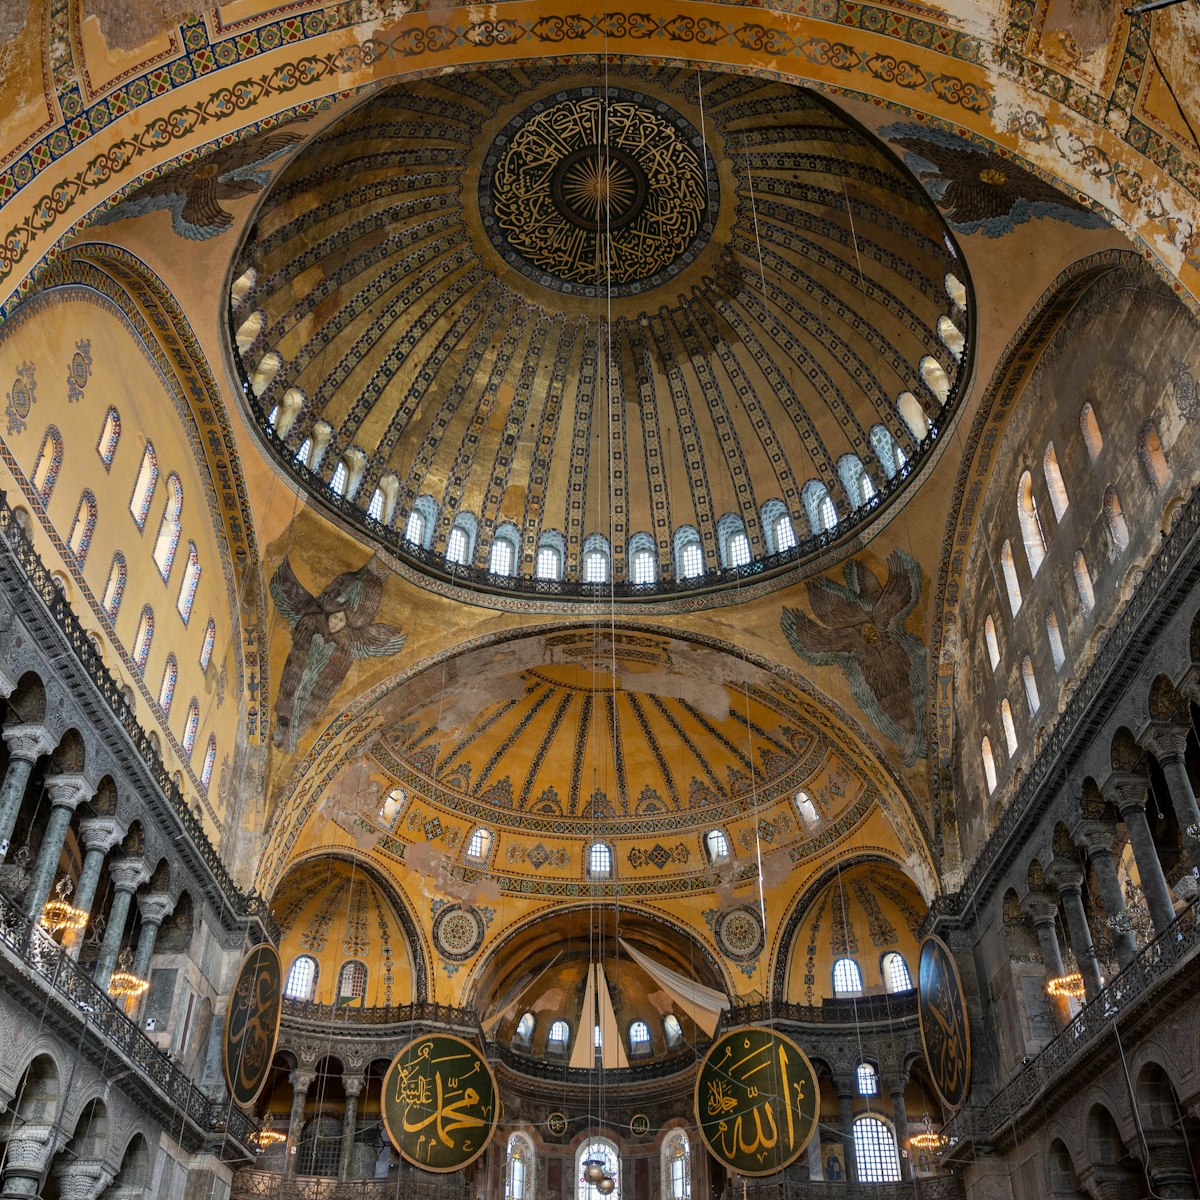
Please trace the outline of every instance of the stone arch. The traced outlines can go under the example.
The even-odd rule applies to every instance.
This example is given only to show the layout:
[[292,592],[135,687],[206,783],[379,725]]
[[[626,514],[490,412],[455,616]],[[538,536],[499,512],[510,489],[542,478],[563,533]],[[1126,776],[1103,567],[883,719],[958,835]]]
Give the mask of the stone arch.
[[28,671],[20,677],[15,688],[6,701],[8,711],[9,723],[20,724],[37,724],[46,720],[47,708],[46,688],[41,678],[36,672]]
[[65,730],[51,755],[51,759],[54,769],[63,774],[75,774],[84,772],[87,757],[86,743],[83,734],[73,727]]
[[151,1164],[151,1156],[147,1140],[143,1133],[135,1132],[130,1138],[122,1154],[116,1175],[111,1185],[102,1195],[102,1200],[114,1200],[118,1197],[126,1197],[137,1194],[138,1189],[144,1189],[150,1184]]
[[1046,1157],[1046,1171],[1049,1194],[1055,1200],[1075,1200],[1086,1195],[1083,1191],[1074,1167],[1071,1156],[1063,1140],[1056,1137],[1051,1141]]

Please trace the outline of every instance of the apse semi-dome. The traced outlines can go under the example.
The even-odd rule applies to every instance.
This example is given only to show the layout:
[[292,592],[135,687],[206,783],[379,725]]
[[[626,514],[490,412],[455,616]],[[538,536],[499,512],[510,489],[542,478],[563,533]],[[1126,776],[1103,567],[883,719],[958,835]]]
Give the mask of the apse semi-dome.
[[401,84],[373,95],[303,149],[269,191],[240,253],[230,297],[230,329],[246,392],[268,446],[305,489],[422,571],[489,591],[640,596],[713,588],[781,568],[826,549],[905,488],[957,402],[970,351],[972,317],[965,271],[942,219],[915,179],[873,138],[812,93],[783,83],[660,67],[602,70],[578,63],[476,71]]

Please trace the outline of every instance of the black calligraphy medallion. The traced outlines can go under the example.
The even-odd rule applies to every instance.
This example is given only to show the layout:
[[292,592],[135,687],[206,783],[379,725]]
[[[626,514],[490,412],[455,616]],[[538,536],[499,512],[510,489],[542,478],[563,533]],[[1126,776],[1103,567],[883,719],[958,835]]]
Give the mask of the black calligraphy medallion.
[[226,1016],[223,1055],[225,1079],[233,1100],[244,1108],[252,1107],[268,1075],[275,1052],[281,1015],[281,966],[277,951],[268,943],[254,946],[245,957],[239,971]]
[[383,1123],[390,1140],[405,1160],[424,1170],[438,1173],[453,1172],[470,1164],[482,1154],[492,1136],[498,1116],[497,1085],[489,1064],[471,1043],[451,1035],[434,1034],[411,1041],[396,1055],[384,1076],[382,1088]]
[[918,984],[918,1012],[926,1062],[935,1085],[945,1105],[953,1110],[960,1108],[966,1100],[971,1075],[971,1043],[966,1003],[957,968],[949,948],[937,936],[929,935],[923,941],[920,953]]
[[820,1105],[819,1087],[812,1066],[804,1052],[792,1040],[765,1027],[743,1027],[729,1031],[713,1043],[701,1065],[695,1091],[696,1120],[705,1144],[714,1156],[733,1171],[746,1176],[767,1176],[783,1170],[802,1154],[815,1131]]
[[637,294],[668,280],[694,260],[711,234],[719,202],[718,172],[693,124],[666,103],[629,90],[585,87],[554,94],[522,111],[500,131],[489,150],[480,179],[480,211],[492,242],[507,262],[542,285],[567,293],[590,296]]

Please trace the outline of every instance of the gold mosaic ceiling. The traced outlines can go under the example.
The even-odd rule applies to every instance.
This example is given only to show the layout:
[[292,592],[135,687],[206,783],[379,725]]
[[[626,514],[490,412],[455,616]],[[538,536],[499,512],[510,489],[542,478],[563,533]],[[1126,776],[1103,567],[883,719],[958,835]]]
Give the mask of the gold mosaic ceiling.
[[[515,583],[533,576],[539,538],[561,547],[566,585],[579,581],[588,536],[608,538],[616,586],[627,581],[629,540],[640,534],[654,553],[659,589],[674,587],[677,535],[685,526],[698,530],[706,581],[721,583],[723,530],[744,526],[752,560],[778,562],[762,508],[774,500],[790,515],[801,544],[786,560],[812,552],[806,482],[823,483],[847,529],[863,496],[851,496],[842,457],[856,455],[885,501],[904,484],[872,448],[870,430],[882,424],[911,462],[920,451],[896,404],[909,391],[932,418],[941,404],[917,368],[931,354],[952,382],[960,368],[936,333],[940,316],[966,322],[946,294],[947,272],[966,277],[941,218],[920,187],[879,144],[810,92],[777,82],[652,66],[630,70],[545,65],[457,74],[399,85],[374,95],[301,152],[266,196],[237,267],[253,270],[254,285],[238,304],[234,324],[261,312],[262,330],[241,357],[248,376],[275,353],[281,366],[257,377],[259,417],[285,412],[278,452],[288,462],[310,437],[329,442],[305,483],[329,503],[327,484],[343,461],[351,470],[346,514],[359,519],[375,498],[376,537],[438,570],[456,521],[468,530],[471,553],[458,578],[486,572],[498,529],[516,543]],[[427,550],[402,540],[414,504],[431,513]]]

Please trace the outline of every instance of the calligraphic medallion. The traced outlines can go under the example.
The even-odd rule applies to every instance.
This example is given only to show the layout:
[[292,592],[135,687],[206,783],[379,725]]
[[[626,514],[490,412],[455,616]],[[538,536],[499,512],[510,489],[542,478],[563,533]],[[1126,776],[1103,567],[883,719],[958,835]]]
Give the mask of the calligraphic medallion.
[[445,1173],[465,1168],[482,1154],[492,1137],[498,1116],[497,1082],[487,1061],[471,1043],[449,1034],[431,1034],[408,1043],[394,1058],[382,1081],[382,1117],[389,1139],[406,1161],[428,1172]]
[[638,294],[669,279],[693,261],[710,237],[719,204],[718,173],[699,133],[687,118],[665,102],[627,89],[582,87],[545,97],[514,116],[494,138],[480,176],[479,211],[492,242],[507,263],[542,285],[569,294],[600,297]]
[[223,1050],[224,1075],[231,1097],[241,1107],[250,1108],[256,1100],[269,1074],[276,1047],[281,1016],[282,978],[280,959],[274,947],[266,942],[252,948],[243,959],[231,996],[226,1016]]
[[934,1084],[944,1104],[953,1111],[959,1109],[967,1098],[971,1071],[971,1045],[967,1008],[959,974],[952,953],[943,941],[934,935],[928,935],[921,944],[918,980],[918,1012],[925,1057]]
[[747,1026],[728,1031],[713,1043],[700,1066],[695,1091],[695,1115],[701,1135],[710,1152],[727,1167],[744,1176],[767,1176],[781,1171],[802,1155],[816,1128],[820,1104],[819,1086],[810,1062],[798,1044],[768,1028]]

